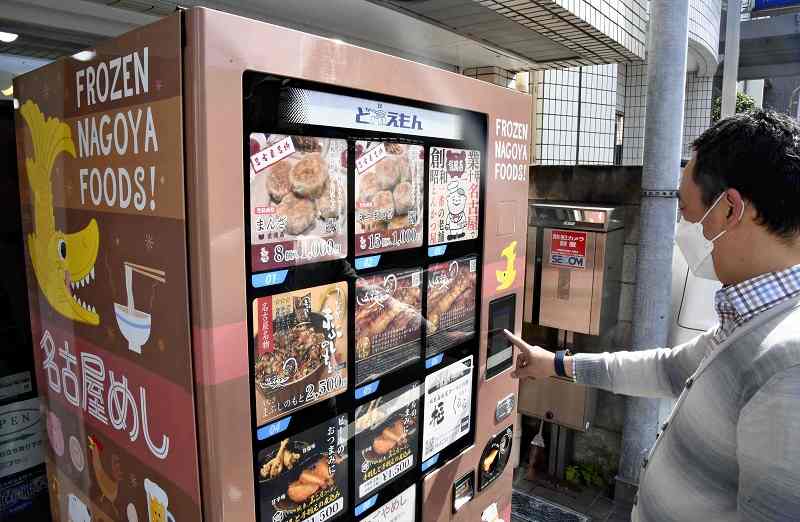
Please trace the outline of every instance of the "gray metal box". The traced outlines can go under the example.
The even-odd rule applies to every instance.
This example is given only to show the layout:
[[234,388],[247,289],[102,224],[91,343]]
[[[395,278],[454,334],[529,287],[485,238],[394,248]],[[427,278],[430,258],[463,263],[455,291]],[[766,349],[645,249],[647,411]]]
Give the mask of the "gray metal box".
[[614,326],[617,320],[621,283],[624,235],[623,209],[619,207],[573,203],[531,202],[529,208],[529,226],[527,252],[525,320],[545,326],[578,333],[597,335]]

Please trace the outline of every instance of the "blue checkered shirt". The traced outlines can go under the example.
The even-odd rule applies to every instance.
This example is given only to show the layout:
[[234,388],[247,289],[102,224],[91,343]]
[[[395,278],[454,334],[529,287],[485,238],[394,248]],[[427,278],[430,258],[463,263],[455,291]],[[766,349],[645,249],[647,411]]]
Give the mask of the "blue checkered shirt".
[[715,305],[719,320],[719,325],[713,335],[714,341],[719,345],[739,327],[757,315],[787,300],[800,294],[800,264],[781,271],[767,273],[731,286],[724,287],[716,292],[715,299]]

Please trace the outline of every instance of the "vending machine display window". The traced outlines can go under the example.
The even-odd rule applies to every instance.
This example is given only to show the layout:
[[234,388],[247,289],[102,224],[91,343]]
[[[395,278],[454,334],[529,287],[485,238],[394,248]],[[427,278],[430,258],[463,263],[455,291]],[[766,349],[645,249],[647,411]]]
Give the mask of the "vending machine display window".
[[481,167],[480,151],[436,147],[432,147],[430,151],[429,178],[429,216],[428,241],[431,245],[476,239],[479,234],[480,179]]
[[260,500],[261,521],[301,522],[311,520],[347,520],[348,494],[348,419],[346,415],[342,415],[293,436],[285,438],[258,452],[257,468],[258,496]]
[[422,317],[421,295],[422,291],[422,269],[402,269],[361,277],[356,281],[355,328],[355,348],[356,386],[420,360],[422,341],[421,337]]
[[355,255],[373,254],[422,246],[424,166],[424,146],[392,142],[357,141],[355,147]]
[[347,256],[347,144],[345,140],[305,136],[288,136],[281,134],[251,133],[249,138],[250,156],[250,221],[251,259],[253,270],[260,271],[343,258]]
[[416,466],[418,453],[418,421],[420,386],[419,382],[364,404],[356,409],[355,432],[355,480],[358,500],[363,499],[409,472]]
[[473,356],[471,355],[428,375],[425,380],[424,413],[422,461],[426,461],[466,435],[470,432],[472,420],[473,368]]
[[[474,442],[478,304],[480,300],[483,147],[486,142],[486,115],[257,73],[244,74],[244,143],[245,209],[250,340],[254,443],[260,522],[291,521],[297,512],[312,520],[340,516],[338,499],[312,476],[313,471],[297,470],[293,457],[320,435],[318,420],[337,414],[354,425],[348,459],[331,459],[347,472],[343,519],[397,522],[412,522],[419,517],[416,482]],[[267,480],[283,444],[283,456],[293,467],[285,479]],[[435,156],[445,162],[428,166]]]
[[258,425],[344,392],[347,386],[348,288],[346,283],[340,282],[255,299],[252,304],[253,324],[253,340],[255,351],[254,373],[255,377],[254,391]]
[[475,334],[478,261],[476,257],[472,256],[434,264],[427,269],[427,328],[426,357],[430,357],[447,349],[473,338]]

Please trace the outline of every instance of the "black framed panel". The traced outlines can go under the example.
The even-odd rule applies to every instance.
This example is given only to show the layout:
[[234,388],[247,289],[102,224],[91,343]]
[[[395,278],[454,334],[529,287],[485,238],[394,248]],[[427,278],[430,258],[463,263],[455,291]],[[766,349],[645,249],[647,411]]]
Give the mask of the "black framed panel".
[[[486,149],[486,116],[477,113],[249,71],[243,76],[244,120],[243,169],[245,192],[246,267],[253,445],[258,521],[271,522],[277,504],[289,521],[305,493],[316,499],[336,485],[343,496],[322,515],[325,520],[382,520],[380,514],[421,502],[420,479],[474,444],[481,291]],[[385,105],[391,119],[394,104],[448,115],[461,123],[459,138],[413,135],[402,130],[416,124],[400,115],[398,133],[315,124],[315,116],[291,114],[296,93],[357,97],[372,108]],[[328,477],[322,464],[298,457],[329,419],[348,419],[347,444],[340,448],[340,431],[329,464],[341,475]],[[439,402],[454,395],[462,396],[461,418],[426,427],[426,413],[441,418]],[[369,415],[414,389],[413,412],[390,408],[386,417],[362,426]],[[431,198],[438,197],[436,216],[442,234],[432,239]],[[265,487],[264,471],[271,480],[290,480],[284,487],[289,504],[278,493],[274,482]],[[280,394],[281,411],[264,410],[265,398]],[[416,185],[421,199],[417,215],[407,193]],[[294,394],[282,389],[282,379],[299,373],[307,380],[290,379]],[[284,469],[293,459],[302,469]],[[367,154],[382,156],[373,164]],[[433,402],[424,390],[437,394]],[[439,174],[432,187],[431,172]],[[410,173],[423,173],[415,182]]]

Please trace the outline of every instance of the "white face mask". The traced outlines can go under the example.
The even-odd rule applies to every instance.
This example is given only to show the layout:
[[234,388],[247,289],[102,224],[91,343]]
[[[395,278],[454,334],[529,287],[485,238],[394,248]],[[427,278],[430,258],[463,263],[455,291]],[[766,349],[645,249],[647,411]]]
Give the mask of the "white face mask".
[[[695,277],[717,281],[718,279],[713,262],[712,252],[715,241],[725,234],[728,230],[724,230],[709,240],[704,236],[702,223],[724,196],[724,191],[710,207],[699,221],[695,223],[689,222],[682,218],[677,227],[675,240],[691,271]],[[743,218],[744,210],[743,204],[740,220]]]

